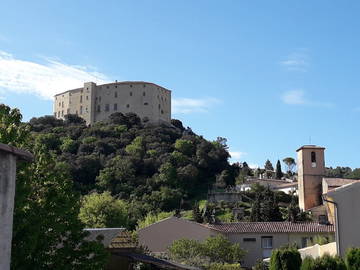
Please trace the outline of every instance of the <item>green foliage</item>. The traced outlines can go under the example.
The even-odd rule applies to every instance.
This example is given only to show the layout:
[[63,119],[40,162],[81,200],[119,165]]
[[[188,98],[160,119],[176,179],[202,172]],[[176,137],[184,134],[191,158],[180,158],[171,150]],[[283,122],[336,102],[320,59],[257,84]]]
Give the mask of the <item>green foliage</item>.
[[128,225],[128,205],[123,201],[113,198],[109,192],[105,192],[101,194],[94,193],[84,196],[82,200],[79,216],[80,220],[89,228],[103,228],[122,227],[126,228]]
[[174,215],[174,212],[161,212],[156,214],[149,212],[144,219],[138,222],[138,229],[141,229],[146,227],[152,224],[167,218]]
[[259,259],[256,264],[256,265],[252,267],[252,270],[268,270],[268,265],[261,259]]
[[[172,259],[179,262],[191,265],[202,266],[206,266],[210,267],[212,265],[216,266],[216,264],[238,264],[244,256],[246,252],[240,248],[239,244],[232,244],[227,238],[222,235],[218,235],[216,236],[207,238],[203,243],[196,241],[197,240],[182,239],[174,241],[172,245],[168,249],[169,254]],[[216,269],[222,269],[220,268],[213,268]]]
[[193,143],[191,141],[182,139],[177,139],[175,143],[175,149],[182,153],[182,154],[190,156],[193,154],[195,148],[194,147]]
[[63,152],[66,152],[74,154],[77,152],[78,147],[78,143],[74,140],[69,137],[68,137],[61,139],[62,143],[59,149]]
[[240,264],[224,264],[218,263],[214,263],[212,264],[206,269],[211,270],[240,270],[242,269]]
[[326,254],[321,257],[314,259],[311,257],[306,257],[304,260],[302,265],[300,269],[303,270],[330,270],[328,269],[335,270],[345,270],[347,269],[345,264],[343,260],[338,256],[331,256],[328,254]]
[[351,248],[347,250],[347,251],[345,259],[347,268],[349,270],[356,270],[360,269],[360,248]]
[[145,151],[144,145],[144,141],[142,137],[140,136],[139,136],[135,138],[132,143],[126,146],[125,150],[128,154],[141,158],[144,154],[144,149]]
[[281,179],[283,176],[283,174],[281,166],[280,160],[278,160],[276,165],[276,169],[275,174],[276,179]]
[[12,249],[13,249],[11,269],[102,269],[107,258],[107,254],[102,245],[96,242],[85,241],[87,234],[83,229],[83,225],[78,218],[79,200],[78,194],[73,191],[72,182],[68,180],[66,165],[62,163],[57,163],[55,158],[49,150],[50,144],[42,144],[42,140],[31,140],[21,122],[21,115],[18,110],[12,110],[4,105],[0,105],[0,137],[4,143],[31,148],[35,156],[34,162],[27,164],[19,164],[17,174]]
[[295,247],[285,247],[287,248],[277,249],[273,250],[270,260],[270,263],[269,270],[299,270],[302,262],[300,254]]
[[257,186],[255,186],[255,192],[256,196],[252,203],[251,209],[250,220],[254,222],[260,222],[265,221],[263,222],[274,221],[282,221],[282,216],[278,204],[277,200],[276,195],[273,191],[271,191],[269,187],[265,188]]
[[290,175],[292,175],[293,171],[294,167],[295,169],[296,164],[295,159],[291,157],[287,157],[283,159],[283,162],[286,164],[287,168],[287,173]]

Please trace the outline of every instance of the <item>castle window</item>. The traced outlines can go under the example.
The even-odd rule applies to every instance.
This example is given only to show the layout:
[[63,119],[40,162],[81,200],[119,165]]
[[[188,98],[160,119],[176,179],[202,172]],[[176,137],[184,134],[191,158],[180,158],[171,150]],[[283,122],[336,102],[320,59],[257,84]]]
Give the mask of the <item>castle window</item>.
[[315,152],[311,152],[311,164],[314,169],[316,166],[316,153]]
[[60,117],[60,110],[58,113],[58,117]]
[[108,112],[110,107],[109,108],[109,104],[106,104],[105,107],[105,111]]
[[161,110],[161,114],[165,113],[163,112],[165,111]]
[[99,104],[97,107],[97,112],[101,112],[101,106]]
[[61,102],[59,102],[59,107],[61,107]]
[[132,85],[129,86],[132,87]]
[[86,96],[86,100],[88,100],[88,96]]
[[146,103],[145,101],[144,105],[148,105],[147,101]]
[[130,92],[130,96],[132,96],[132,92]]
[[80,96],[80,102],[81,104],[83,100],[83,96]]
[[82,88],[81,93],[83,93],[83,89]]
[[101,95],[99,98],[99,102],[101,102]]
[[143,92],[143,96],[147,95],[145,94],[147,93]]
[[125,106],[128,108],[131,106],[128,104]]
[[67,109],[67,114],[70,114],[70,109]]
[[114,111],[117,111],[117,103],[115,103],[113,109],[114,107]]
[[117,85],[115,85],[115,88],[117,88]]
[[81,105],[80,107],[80,115],[82,115],[83,111],[83,107]]
[[64,116],[64,111],[62,109],[61,115]]
[[106,86],[107,89],[109,89],[109,86]]
[[114,94],[115,98],[119,97],[118,96],[118,93],[116,91]]

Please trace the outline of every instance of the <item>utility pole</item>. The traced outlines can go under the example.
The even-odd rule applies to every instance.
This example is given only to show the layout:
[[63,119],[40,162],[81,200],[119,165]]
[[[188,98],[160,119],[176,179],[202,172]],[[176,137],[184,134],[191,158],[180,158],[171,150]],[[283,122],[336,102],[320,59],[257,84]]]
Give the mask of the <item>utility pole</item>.
[[17,161],[24,161],[31,162],[33,159],[33,155],[26,151],[4,144],[0,144],[0,270],[10,270],[11,254],[11,247],[12,237],[13,221],[14,203],[16,180],[16,169]]

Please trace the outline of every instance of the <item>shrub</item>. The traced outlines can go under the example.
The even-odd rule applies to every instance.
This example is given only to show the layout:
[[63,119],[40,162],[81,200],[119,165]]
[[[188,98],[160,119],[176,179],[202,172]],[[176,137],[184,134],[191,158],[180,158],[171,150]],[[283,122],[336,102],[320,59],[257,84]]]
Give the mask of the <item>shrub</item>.
[[270,262],[270,270],[299,270],[301,266],[301,262],[302,262],[300,254],[296,248],[294,247],[288,247],[274,250],[271,257]]
[[301,270],[346,270],[346,267],[344,261],[338,256],[331,256],[328,254],[326,254],[321,257],[314,259],[310,257],[305,258],[301,267]]
[[347,252],[345,257],[347,269],[350,270],[356,270],[360,269],[360,248],[350,248]]
[[240,270],[242,269],[240,265],[241,264],[225,264],[213,263],[215,264],[211,264],[208,268],[208,270]]

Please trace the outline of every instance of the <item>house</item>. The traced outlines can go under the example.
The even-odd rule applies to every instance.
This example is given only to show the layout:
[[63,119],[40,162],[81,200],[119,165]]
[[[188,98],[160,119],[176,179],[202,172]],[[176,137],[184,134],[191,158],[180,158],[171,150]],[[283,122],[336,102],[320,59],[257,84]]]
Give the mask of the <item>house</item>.
[[331,217],[334,217],[336,228],[336,235],[337,249],[338,255],[343,256],[345,255],[347,249],[351,247],[360,247],[360,235],[359,231],[360,225],[360,213],[359,209],[360,187],[360,182],[358,181],[334,189],[328,192],[324,195],[324,199],[326,202],[327,210],[330,214]]
[[201,224],[174,217],[170,217],[149,226],[138,231],[139,241],[142,245],[147,246],[151,252],[166,252],[168,246],[170,246],[174,240],[185,239],[193,239],[202,241],[211,236],[221,234],[228,238],[231,242],[240,244],[241,248],[248,251],[242,263],[243,267],[250,267],[256,264],[257,260],[265,258],[270,256],[273,249],[277,248],[290,243],[295,243],[300,247],[305,247],[308,241],[312,238],[318,235],[327,237],[333,242],[335,230],[333,225],[327,225],[316,223],[264,222],[244,222],[211,224]]
[[93,241],[100,241],[110,253],[109,259],[105,269],[108,270],[118,270],[120,269],[133,270],[136,263],[140,262],[150,266],[153,269],[183,270],[200,270],[200,269],[157,258],[142,253],[138,251],[138,246],[131,233],[122,228],[97,228],[93,229],[85,229],[89,234],[86,240]]

